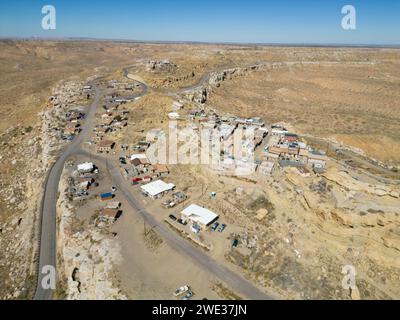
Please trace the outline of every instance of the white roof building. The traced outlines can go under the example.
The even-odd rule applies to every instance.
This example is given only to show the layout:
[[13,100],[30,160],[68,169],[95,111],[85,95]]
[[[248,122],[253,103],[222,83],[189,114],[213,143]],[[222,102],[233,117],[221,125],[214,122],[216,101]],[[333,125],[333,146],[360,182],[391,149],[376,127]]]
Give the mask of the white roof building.
[[194,223],[198,224],[202,227],[206,227],[218,219],[219,216],[213,212],[205,208],[199,206],[195,204],[191,204],[190,206],[185,209],[181,212],[182,220],[186,221],[189,220]]
[[274,129],[272,129],[272,134],[275,135],[283,135],[289,132],[287,131],[289,130],[284,129],[276,128]]
[[147,156],[145,155],[147,154],[133,154],[135,155],[131,155],[130,160],[132,161],[136,159],[143,159],[148,160]]
[[81,173],[88,173],[94,171],[94,164],[92,163],[82,163],[84,164],[79,164],[77,167],[78,171]]
[[162,196],[164,193],[172,190],[175,189],[175,185],[171,183],[168,184],[161,180],[157,180],[157,181],[152,182],[145,185],[141,186],[142,191],[148,195],[152,198],[157,198],[158,196]]
[[179,113],[176,112],[172,112],[168,114],[169,119],[172,120],[178,120],[180,117]]
[[177,101],[174,101],[172,107],[174,111],[177,111],[183,108],[184,105],[181,103]]

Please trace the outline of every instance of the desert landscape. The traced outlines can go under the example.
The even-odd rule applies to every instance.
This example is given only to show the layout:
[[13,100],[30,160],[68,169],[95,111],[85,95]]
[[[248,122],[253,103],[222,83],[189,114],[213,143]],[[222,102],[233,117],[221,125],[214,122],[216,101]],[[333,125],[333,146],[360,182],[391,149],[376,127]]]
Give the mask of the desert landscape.
[[[0,299],[31,299],[39,294],[49,294],[38,289],[43,256],[43,238],[48,217],[55,218],[57,287],[51,294],[54,299],[322,299],[400,299],[400,293],[400,104],[400,50],[388,48],[288,47],[253,45],[142,43],[115,41],[63,41],[1,40],[0,45],[0,107],[3,115],[0,125],[0,210],[0,283]],[[223,145],[217,156],[229,155],[234,134],[244,128],[255,128],[254,162],[240,161],[232,156],[217,164],[152,162],[147,153],[170,133],[171,122],[194,133],[210,127],[222,134]],[[191,204],[219,216],[203,226],[189,218],[185,221],[185,211]],[[343,287],[344,266],[353,266],[356,271],[356,285]],[[151,183],[161,184],[165,191],[152,195]],[[252,168],[249,174],[237,174],[239,163],[242,168]],[[50,202],[56,206],[56,213],[46,212]],[[189,287],[175,296],[174,291],[184,285]],[[177,145],[186,143],[185,136]]]

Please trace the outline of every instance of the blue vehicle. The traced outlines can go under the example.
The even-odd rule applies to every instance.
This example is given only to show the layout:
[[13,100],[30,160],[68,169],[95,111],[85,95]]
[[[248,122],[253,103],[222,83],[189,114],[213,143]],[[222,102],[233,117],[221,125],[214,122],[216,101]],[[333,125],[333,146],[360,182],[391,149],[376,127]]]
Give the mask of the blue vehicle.
[[193,292],[189,290],[185,296],[180,299],[182,300],[190,300],[193,296]]
[[225,229],[227,227],[226,224],[222,224],[218,229],[218,232],[222,233]]
[[213,232],[218,228],[219,224],[220,223],[216,222],[211,226],[211,231]]

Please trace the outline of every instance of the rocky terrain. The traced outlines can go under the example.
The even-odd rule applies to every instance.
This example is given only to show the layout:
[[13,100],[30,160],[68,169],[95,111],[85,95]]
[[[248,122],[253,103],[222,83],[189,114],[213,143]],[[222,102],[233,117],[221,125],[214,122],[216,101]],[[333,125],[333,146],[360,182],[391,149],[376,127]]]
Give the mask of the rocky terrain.
[[[114,135],[115,141],[131,144],[148,130],[157,126],[165,129],[173,95],[183,99],[186,108],[207,108],[246,117],[261,117],[268,123],[282,122],[306,138],[322,137],[318,147],[324,149],[336,142],[362,157],[352,157],[344,166],[339,156],[332,159],[325,174],[305,176],[293,169],[282,169],[270,177],[251,176],[246,179],[221,175],[202,166],[177,166],[171,168],[170,180],[198,201],[216,211],[235,231],[230,232],[230,240],[239,239],[239,248],[227,248],[222,257],[223,261],[241,269],[249,278],[285,297],[296,299],[398,299],[400,295],[399,184],[395,181],[400,151],[398,140],[399,126],[399,51],[391,49],[279,48],[268,47],[136,44],[97,42],[86,43],[62,42],[0,41],[0,95],[3,118],[0,127],[0,210],[0,281],[3,285],[0,291],[0,299],[30,299],[35,290],[39,216],[43,186],[48,170],[68,140],[63,140],[66,111],[84,106],[88,101],[81,89],[88,76],[121,73],[122,67],[132,66],[129,72],[150,84],[151,92],[137,103],[126,130]],[[59,259],[64,281],[69,285],[56,291],[59,298],[76,299],[125,299],[119,288],[112,280],[114,275],[112,265],[120,260],[120,246],[107,235],[107,231],[92,225],[82,228],[62,190],[58,205],[60,226]],[[343,265],[353,265],[357,271],[357,290],[352,292],[342,289]],[[376,159],[379,169],[369,170],[371,158]],[[218,191],[217,201],[210,201],[208,195],[212,191]],[[373,176],[384,169],[387,180]]]
[[49,168],[56,160],[60,151],[68,143],[60,138],[65,124],[65,114],[68,109],[75,106],[80,99],[82,91],[82,83],[75,82],[61,83],[53,89],[52,95],[42,112],[37,115],[39,120],[37,127],[13,127],[4,132],[1,137],[1,164],[5,169],[2,173],[0,180],[2,187],[0,202],[3,213],[0,217],[0,248],[4,253],[0,259],[0,276],[4,285],[0,293],[0,298],[11,299],[25,299],[33,296],[36,284],[37,266],[37,251],[38,237],[40,230],[39,217],[44,185]]
[[59,259],[58,271],[63,275],[59,285],[60,286],[64,283],[65,288],[59,289],[60,298],[71,300],[121,300],[126,298],[121,291],[111,280],[113,277],[113,266],[118,263],[122,259],[118,242],[109,237],[109,232],[105,223],[96,223],[95,218],[88,227],[83,228],[76,216],[76,205],[72,204],[65,191],[68,189],[67,181],[69,177],[65,169],[60,188],[62,191],[58,203],[59,229]]

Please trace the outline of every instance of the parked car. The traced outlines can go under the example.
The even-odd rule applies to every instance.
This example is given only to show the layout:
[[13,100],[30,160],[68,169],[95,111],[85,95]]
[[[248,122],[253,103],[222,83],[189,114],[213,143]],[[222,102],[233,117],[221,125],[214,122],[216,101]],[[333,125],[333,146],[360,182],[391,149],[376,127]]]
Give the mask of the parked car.
[[174,292],[174,296],[178,297],[179,296],[183,294],[184,294],[189,291],[189,287],[186,285],[184,286],[183,286],[179,288]]
[[170,200],[163,202],[163,204],[164,208],[168,209],[172,208],[176,206],[176,203]]
[[211,231],[213,232],[218,228],[219,224],[220,223],[216,222],[211,226]]
[[226,224],[222,224],[218,229],[218,232],[222,233],[225,229],[227,227]]
[[178,219],[178,223],[185,226],[188,224],[187,221],[183,221],[182,219]]
[[119,160],[120,164],[125,165],[127,164],[126,159],[122,157],[120,157]]
[[189,290],[185,296],[180,299],[182,300],[190,300],[193,296],[193,292]]
[[169,217],[172,221],[176,221],[177,219],[174,215],[170,214],[172,215],[169,215]]

